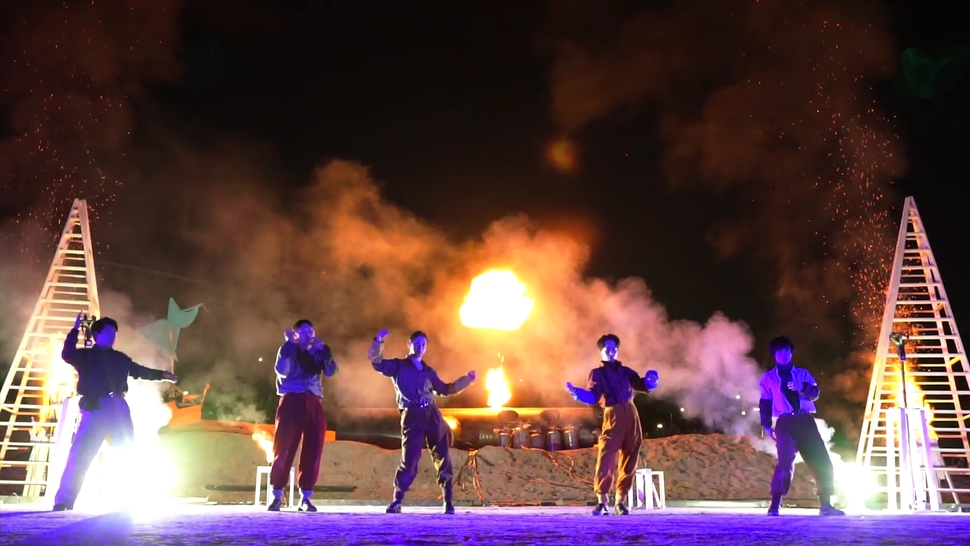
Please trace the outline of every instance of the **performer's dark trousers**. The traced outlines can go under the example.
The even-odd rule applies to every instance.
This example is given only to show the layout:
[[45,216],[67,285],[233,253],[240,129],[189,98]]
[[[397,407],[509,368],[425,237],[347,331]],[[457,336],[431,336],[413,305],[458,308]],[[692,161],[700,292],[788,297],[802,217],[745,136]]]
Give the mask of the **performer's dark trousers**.
[[289,472],[297,453],[302,438],[303,444],[298,471],[298,485],[301,490],[312,490],[318,480],[327,424],[320,398],[310,393],[288,393],[281,396],[276,415],[276,426],[273,445],[274,458],[270,476],[271,485],[275,489],[283,489],[288,482]]
[[598,452],[594,482],[594,490],[597,495],[609,495],[615,481],[617,502],[625,502],[633,481],[642,441],[642,431],[637,409],[631,401],[605,408],[602,429],[598,445]]
[[134,430],[129,407],[123,396],[106,396],[99,398],[100,408],[93,410],[81,410],[80,421],[55,498],[55,503],[73,507],[81,489],[85,476],[106,439],[112,449],[122,449],[131,445],[134,438]]
[[812,414],[804,413],[793,415],[781,415],[776,421],[775,427],[778,461],[771,484],[771,493],[773,497],[782,497],[789,492],[793,475],[796,453],[800,453],[815,478],[821,503],[827,506],[834,491],[834,475],[833,466]]
[[443,488],[446,502],[450,502],[453,473],[449,449],[449,429],[436,405],[432,404],[425,407],[405,409],[401,414],[402,437],[402,461],[394,476],[395,500],[401,500],[412,484],[418,472],[422,450],[425,446],[430,450],[437,475],[437,483]]

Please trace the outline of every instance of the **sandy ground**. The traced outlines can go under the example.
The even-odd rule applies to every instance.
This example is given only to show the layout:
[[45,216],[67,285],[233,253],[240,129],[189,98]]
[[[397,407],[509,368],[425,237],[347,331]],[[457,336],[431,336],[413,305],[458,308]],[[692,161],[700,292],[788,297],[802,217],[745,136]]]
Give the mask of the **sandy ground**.
[[[595,448],[555,452],[487,447],[473,452],[453,449],[451,453],[456,479],[456,499],[492,505],[552,502],[584,502],[592,499],[592,483],[596,454]],[[766,498],[776,458],[731,435],[685,435],[643,441],[640,466],[665,472],[667,500],[746,500]],[[214,502],[252,501],[256,467],[267,464],[264,453],[248,434],[204,431],[188,431],[163,435],[163,445],[171,454],[181,477],[175,487],[178,497],[205,497]],[[400,459],[400,450],[387,450],[356,442],[336,441],[325,445],[319,485],[353,488],[350,492],[317,494],[321,498],[364,500],[390,499],[392,493],[392,478]],[[412,500],[432,500],[440,497],[430,456],[427,452],[422,458],[420,474],[407,497]],[[815,485],[804,465],[797,465],[795,481],[788,500],[815,500]],[[206,489],[205,485],[249,486],[247,491],[225,492]]]
[[763,515],[763,511],[672,509],[664,511],[636,511],[628,517],[592,517],[586,508],[461,508],[455,516],[440,516],[434,508],[408,508],[406,513],[391,515],[381,513],[382,507],[355,507],[323,508],[316,514],[287,512],[271,513],[243,506],[180,506],[163,514],[145,515],[139,514],[64,512],[41,512],[26,505],[4,505],[0,512],[0,543],[13,545],[108,544],[148,545],[223,544],[410,544],[433,545],[458,544],[705,544],[791,544],[881,544],[932,545],[963,544],[970,531],[970,517],[952,514],[914,515],[860,514],[837,518],[819,518],[814,510],[789,510],[776,519]]

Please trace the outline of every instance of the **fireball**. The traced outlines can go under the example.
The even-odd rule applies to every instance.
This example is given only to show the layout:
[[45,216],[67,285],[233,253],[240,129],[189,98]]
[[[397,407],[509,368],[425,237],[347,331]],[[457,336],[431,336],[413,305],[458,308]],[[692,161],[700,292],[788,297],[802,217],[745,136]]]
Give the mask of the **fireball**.
[[459,311],[462,324],[468,327],[512,331],[516,330],[528,319],[535,302],[527,295],[525,285],[518,280],[513,272],[505,270],[490,270],[473,279],[470,290]]

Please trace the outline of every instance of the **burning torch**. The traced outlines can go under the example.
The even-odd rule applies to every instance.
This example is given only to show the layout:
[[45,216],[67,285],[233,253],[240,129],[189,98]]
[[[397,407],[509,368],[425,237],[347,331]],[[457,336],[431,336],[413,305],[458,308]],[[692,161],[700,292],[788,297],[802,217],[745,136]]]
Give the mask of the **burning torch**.
[[93,346],[93,333],[91,329],[92,324],[96,321],[96,317],[95,317],[86,313],[82,315],[81,328],[84,335],[84,345],[87,349]]
[[895,332],[890,334],[889,339],[897,348],[898,356],[900,360],[900,368],[903,399],[903,407],[908,407],[907,391],[906,386],[906,380],[905,376],[906,370],[906,361],[905,344],[909,338],[908,334]]

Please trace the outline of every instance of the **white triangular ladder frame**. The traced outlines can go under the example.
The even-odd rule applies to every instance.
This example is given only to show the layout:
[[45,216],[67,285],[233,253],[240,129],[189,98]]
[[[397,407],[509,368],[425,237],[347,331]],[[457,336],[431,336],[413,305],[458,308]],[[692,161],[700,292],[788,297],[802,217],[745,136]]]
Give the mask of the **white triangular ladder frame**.
[[[93,249],[86,200],[75,199],[56,250],[50,269],[11,366],[0,390],[0,463],[5,475],[0,484],[5,490],[18,489],[17,494],[26,497],[41,497],[46,484],[49,462],[65,401],[75,394],[77,379],[75,370],[61,360],[60,355],[65,337],[70,331],[79,312],[100,317],[100,309],[93,255]],[[27,468],[24,479],[10,479],[11,468]]]
[[[914,199],[908,196],[905,201],[864,417],[856,460],[872,477],[876,503],[892,510],[939,510],[943,501],[960,504],[959,494],[970,494],[970,439],[967,434],[970,415],[970,368],[938,267]],[[909,336],[903,344],[905,351],[907,409],[902,407],[900,361],[895,344],[889,340],[892,333]]]

